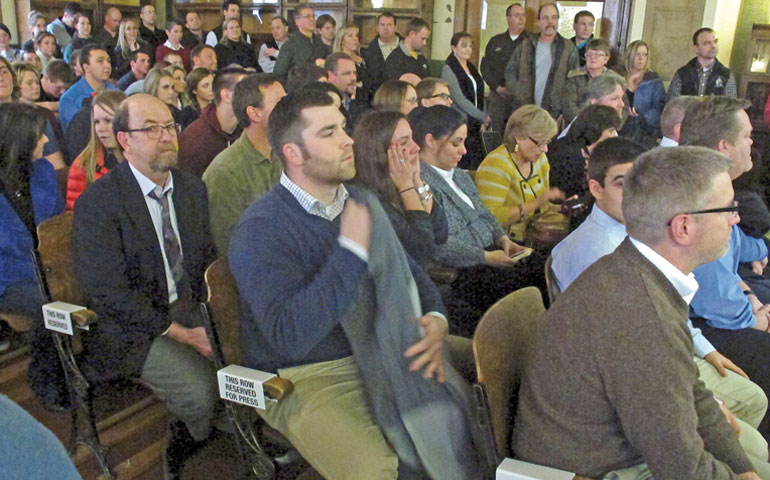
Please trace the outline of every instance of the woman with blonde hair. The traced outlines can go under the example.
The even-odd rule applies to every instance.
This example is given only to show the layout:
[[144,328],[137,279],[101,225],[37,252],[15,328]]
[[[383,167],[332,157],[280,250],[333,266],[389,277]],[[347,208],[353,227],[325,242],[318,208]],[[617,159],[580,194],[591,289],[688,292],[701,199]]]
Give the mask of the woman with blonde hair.
[[255,69],[258,73],[262,71],[258,64],[256,55],[252,46],[243,40],[241,25],[239,19],[227,19],[223,26],[223,35],[219,42],[215,47],[219,69],[225,68],[232,64],[240,65],[243,68],[250,68]]
[[528,223],[536,214],[548,212],[552,201],[564,200],[564,193],[558,189],[550,187],[549,176],[550,166],[546,154],[550,140],[559,132],[555,121],[546,110],[531,104],[522,106],[513,113],[507,123],[503,143],[487,155],[479,166],[475,176],[475,180],[481,200],[514,241],[523,243]]
[[117,90],[105,90],[93,98],[91,105],[91,134],[90,139],[86,147],[74,161],[69,171],[66,196],[66,207],[68,211],[72,210],[77,199],[89,185],[106,174],[124,159],[112,128],[112,122],[115,114],[120,104],[126,97],[124,92]]
[[372,84],[372,79],[370,79],[366,64],[360,53],[359,27],[355,25],[351,24],[338,28],[333,45],[333,53],[337,52],[344,53],[351,57],[355,63],[357,72],[358,86],[356,96],[357,99],[362,99],[368,103],[373,93],[363,88]]
[[623,66],[618,67],[617,72],[625,78],[627,85],[626,94],[633,111],[641,117],[656,137],[661,137],[660,119],[665,102],[666,93],[662,80],[659,75],[650,68],[650,50],[648,44],[640,39],[630,43],[627,47]]
[[414,87],[408,83],[400,80],[388,80],[382,84],[375,94],[371,106],[378,110],[388,110],[400,112],[405,115],[407,115],[418,106],[418,100],[416,91]]
[[180,123],[181,119],[181,110],[177,107],[178,101],[178,94],[174,88],[174,79],[173,75],[169,70],[161,69],[156,66],[150,70],[145,78],[143,92],[156,97],[162,101],[167,105],[171,112],[175,122]]
[[135,20],[128,18],[124,18],[119,27],[117,44],[112,53],[112,78],[119,79],[131,69],[130,65],[129,54],[133,51],[141,49],[150,55],[150,63],[154,62],[154,57],[151,53],[150,44],[139,37],[139,28]]
[[32,64],[17,61],[13,63],[13,68],[16,76],[19,93],[19,101],[30,104],[37,102],[40,97],[40,73]]
[[172,76],[174,81],[173,84],[173,88],[177,95],[177,106],[180,110],[191,104],[189,97],[187,95],[187,79],[186,81],[187,74],[183,66],[172,64],[165,68]]

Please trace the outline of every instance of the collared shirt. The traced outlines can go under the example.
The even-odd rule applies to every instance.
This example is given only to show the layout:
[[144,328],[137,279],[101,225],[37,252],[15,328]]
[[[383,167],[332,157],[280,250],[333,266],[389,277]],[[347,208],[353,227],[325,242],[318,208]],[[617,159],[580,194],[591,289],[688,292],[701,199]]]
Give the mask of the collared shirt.
[[512,41],[514,41],[521,35],[513,35],[509,33],[509,36]]
[[378,36],[378,44],[384,59],[386,60],[389,55],[399,46],[399,41],[397,40],[390,44],[386,44],[381,41]]
[[629,237],[632,244],[638,249],[640,253],[652,263],[670,281],[684,301],[689,305],[698,290],[699,286],[694,273],[685,274],[661,255],[645,244],[631,237]]
[[[350,195],[344,185],[340,184],[335,194],[335,198],[330,205],[326,206],[291,180],[284,171],[281,175],[279,182],[283,186],[290,192],[307,213],[332,221],[341,214],[344,208],[345,202]],[[350,239],[340,234],[338,241],[341,246],[349,250],[364,261],[368,263],[368,253],[366,248]]]
[[679,146],[679,143],[669,137],[663,136],[659,144],[660,147],[675,147]]
[[415,59],[417,59],[420,53],[407,47],[403,40],[400,43],[400,47],[405,54]]
[[174,51],[176,51],[180,50],[184,48],[181,44],[181,43],[177,46],[176,47],[169,41],[171,40],[166,40],[162,45]]
[[130,163],[129,164],[130,168],[140,187],[150,214],[159,244],[163,260],[168,290],[169,303],[172,303],[178,299],[177,288],[166,254],[163,237],[163,232],[162,211],[160,203],[156,200],[150,197],[149,194],[154,191],[159,198],[166,193],[169,202],[170,218],[172,227],[179,241],[181,251],[183,252],[182,240],[179,232],[173,199],[173,176],[169,173],[166,184],[163,188],[159,186],[143,174]]
[[467,204],[473,209],[475,210],[472,200],[463,192],[455,182],[453,178],[454,172],[454,168],[448,171],[429,164],[428,165],[432,168],[441,176],[458,196]]
[[749,262],[762,259],[768,255],[768,248],[763,240],[749,237],[736,224],[732,229],[727,253],[720,258],[696,268],[694,273],[701,287],[691,304],[691,314],[705,319],[711,327],[734,330],[753,327],[756,321],[751,304],[739,285],[741,279],[737,272],[739,263]]
[[[591,213],[581,225],[552,250],[552,269],[556,276],[558,285],[563,292],[583,271],[600,258],[613,252],[627,235],[624,225],[610,216],[595,204]],[[688,318],[688,326],[693,342],[695,355],[702,358],[716,349],[702,334],[700,329],[696,329]],[[686,278],[692,277],[692,283],[689,279],[680,281],[683,274],[678,271],[672,273],[674,280],[666,275],[688,304],[697,289],[697,284],[692,274]],[[642,248],[637,247],[651,262],[655,263],[652,259],[658,257],[669,265],[667,261],[646,246],[642,244]],[[665,275],[668,268],[661,262],[664,267],[657,266]],[[645,247],[652,252],[649,258],[644,252]],[[632,243],[637,241],[631,239]]]

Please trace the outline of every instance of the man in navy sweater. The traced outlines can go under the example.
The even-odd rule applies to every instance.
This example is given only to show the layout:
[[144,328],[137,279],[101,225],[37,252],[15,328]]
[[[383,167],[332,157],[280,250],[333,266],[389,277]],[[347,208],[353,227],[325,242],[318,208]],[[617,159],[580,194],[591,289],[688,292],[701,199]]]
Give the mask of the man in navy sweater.
[[[246,210],[230,239],[229,260],[245,309],[241,325],[246,366],[276,372],[294,382],[294,393],[261,413],[270,425],[282,432],[324,478],[397,478],[404,465],[387,435],[387,427],[375,422],[372,404],[378,401],[367,387],[366,358],[361,359],[349,327],[349,318],[368,314],[367,306],[376,303],[377,318],[364,317],[364,326],[384,319],[399,326],[400,320],[387,312],[409,302],[409,298],[393,298],[379,288],[379,281],[368,274],[386,249],[378,238],[393,231],[388,222],[383,230],[377,220],[381,207],[371,203],[372,196],[357,187],[342,184],[355,176],[353,141],[345,132],[345,119],[326,93],[305,90],[283,98],[270,115],[269,134],[272,149],[285,166],[278,185]],[[403,366],[404,376],[437,385],[452,373],[442,363],[442,349],[447,330],[445,311],[434,285],[417,264],[409,259],[405,274],[393,282],[418,293],[413,299],[424,314],[415,316],[423,338],[396,355]],[[366,303],[367,282],[377,283],[376,302]],[[393,384],[398,396],[409,395],[404,385]],[[404,258],[400,245],[394,240],[396,257]],[[387,257],[385,264],[398,263],[398,258]]]

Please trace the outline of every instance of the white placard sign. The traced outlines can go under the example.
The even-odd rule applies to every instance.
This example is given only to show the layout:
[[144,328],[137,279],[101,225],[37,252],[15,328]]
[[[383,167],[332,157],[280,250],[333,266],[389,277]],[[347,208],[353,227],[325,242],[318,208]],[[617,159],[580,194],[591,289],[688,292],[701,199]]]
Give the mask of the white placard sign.
[[572,480],[575,474],[561,470],[507,458],[500,464],[496,472],[495,480]]
[[262,384],[266,381],[276,376],[275,374],[252,369],[236,365],[230,365],[217,372],[220,397],[225,400],[261,409],[265,409],[265,397]]
[[73,327],[71,318],[71,314],[86,309],[85,307],[59,301],[44,304],[42,308],[45,327],[50,330],[70,335],[73,335]]

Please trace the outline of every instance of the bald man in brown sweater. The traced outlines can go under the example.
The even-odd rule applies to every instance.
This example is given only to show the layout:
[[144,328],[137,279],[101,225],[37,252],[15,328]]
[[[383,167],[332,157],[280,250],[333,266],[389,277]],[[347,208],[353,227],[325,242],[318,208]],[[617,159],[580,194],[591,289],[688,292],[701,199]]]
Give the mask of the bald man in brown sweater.
[[593,264],[557,300],[545,318],[523,380],[512,444],[516,458],[571,471],[583,476],[605,479],[661,480],[758,479],[752,462],[742,449],[713,396],[698,378],[698,371],[692,359],[694,349],[687,327],[688,304],[698,287],[691,270],[725,254],[732,227],[739,219],[732,204],[733,194],[726,158],[703,148],[656,149],[640,157],[626,176],[623,211],[629,236],[616,251]]

